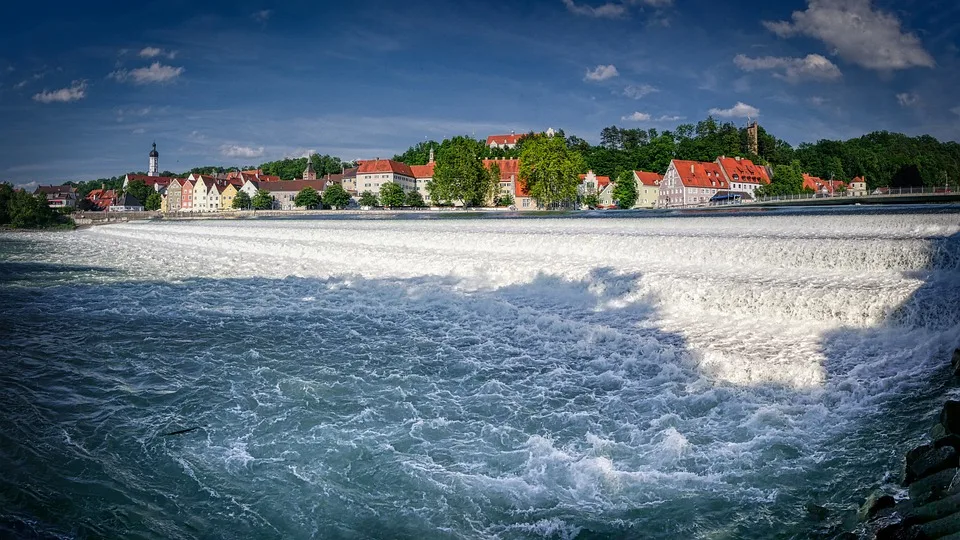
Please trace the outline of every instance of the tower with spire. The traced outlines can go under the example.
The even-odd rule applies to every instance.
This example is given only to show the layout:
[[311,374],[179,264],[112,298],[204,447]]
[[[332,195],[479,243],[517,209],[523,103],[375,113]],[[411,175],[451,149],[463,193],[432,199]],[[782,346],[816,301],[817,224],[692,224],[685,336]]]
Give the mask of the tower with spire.
[[429,162],[427,163],[431,164],[434,163],[435,159],[434,158],[434,152],[433,145],[430,146],[429,155]]
[[152,146],[152,150],[149,154],[149,161],[148,176],[155,177],[159,176],[158,159],[159,155],[156,149],[156,143],[154,142]]
[[316,180],[317,178],[315,169],[313,168],[312,159],[312,154],[308,154],[308,159],[307,164],[302,176],[302,180]]

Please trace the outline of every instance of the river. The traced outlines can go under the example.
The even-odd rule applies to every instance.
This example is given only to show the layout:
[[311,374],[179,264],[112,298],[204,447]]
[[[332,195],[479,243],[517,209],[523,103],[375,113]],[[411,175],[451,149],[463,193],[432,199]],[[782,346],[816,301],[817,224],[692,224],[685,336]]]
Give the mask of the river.
[[903,452],[924,438],[950,388],[949,354],[960,342],[960,206],[782,210],[711,215],[621,213],[520,219],[347,218],[134,222],[65,233],[0,233],[0,536],[47,538],[804,538],[854,527],[856,506],[875,488],[895,485]]

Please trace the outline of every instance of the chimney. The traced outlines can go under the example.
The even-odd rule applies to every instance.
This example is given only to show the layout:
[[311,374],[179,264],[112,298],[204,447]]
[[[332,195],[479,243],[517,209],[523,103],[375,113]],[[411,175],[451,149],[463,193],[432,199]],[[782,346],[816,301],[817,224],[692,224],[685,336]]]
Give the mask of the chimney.
[[741,162],[742,157],[738,156],[735,158],[738,163]]
[[691,164],[690,169],[691,174],[693,174],[695,171],[695,164]]

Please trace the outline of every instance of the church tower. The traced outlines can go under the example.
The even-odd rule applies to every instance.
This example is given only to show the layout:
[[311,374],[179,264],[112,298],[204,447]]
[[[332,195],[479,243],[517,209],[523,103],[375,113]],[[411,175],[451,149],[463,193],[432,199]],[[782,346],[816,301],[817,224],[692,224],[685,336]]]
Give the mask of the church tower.
[[159,154],[156,149],[156,143],[154,142],[151,152],[149,154],[149,163],[148,176],[155,177],[159,176],[158,159]]
[[433,145],[431,145],[429,152],[429,160],[428,164],[430,164],[434,163],[435,159],[434,158],[434,152]]
[[317,178],[316,173],[313,167],[312,160],[312,155],[308,155],[308,159],[307,163],[306,168],[303,173],[302,178],[304,180],[316,180]]

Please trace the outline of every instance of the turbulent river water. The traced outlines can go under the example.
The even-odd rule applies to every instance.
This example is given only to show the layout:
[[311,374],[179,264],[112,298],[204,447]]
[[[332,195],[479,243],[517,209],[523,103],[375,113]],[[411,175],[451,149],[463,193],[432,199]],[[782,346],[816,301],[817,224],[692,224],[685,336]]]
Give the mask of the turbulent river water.
[[150,222],[119,224],[68,233],[0,234],[0,536],[86,538],[802,538],[856,526],[855,508],[874,488],[895,484],[902,452],[923,439],[949,389],[949,351],[960,343],[960,207],[950,206],[729,214],[517,219],[343,219]]

